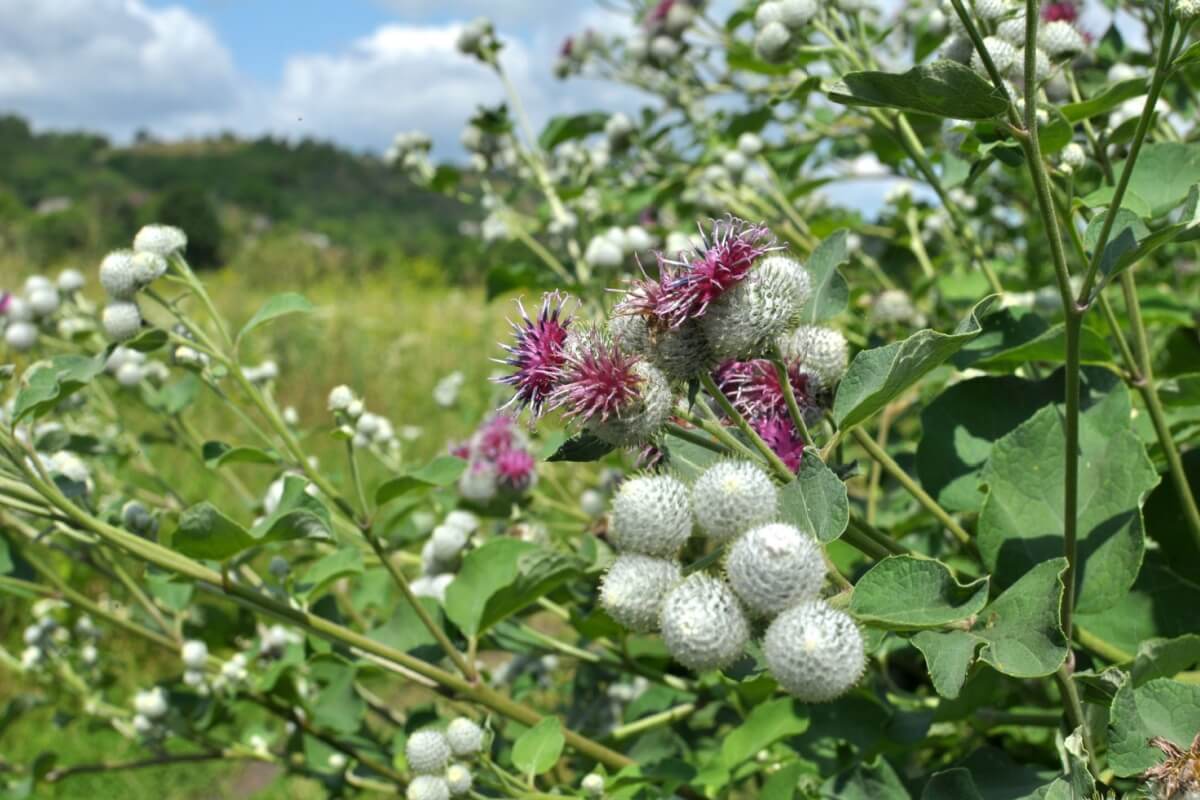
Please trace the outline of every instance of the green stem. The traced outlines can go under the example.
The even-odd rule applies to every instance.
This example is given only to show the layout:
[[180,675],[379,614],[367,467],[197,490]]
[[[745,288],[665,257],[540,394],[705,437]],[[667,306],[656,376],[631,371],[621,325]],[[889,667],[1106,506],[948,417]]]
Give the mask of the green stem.
[[700,382],[704,389],[718,404],[724,413],[753,444],[778,478],[785,482],[790,482],[795,476],[782,460],[758,434],[744,417],[732,404],[716,384],[711,375],[706,371],[700,373]]
[[915,498],[919,504],[932,514],[964,545],[972,547],[972,540],[968,532],[947,512],[882,448],[864,431],[859,427],[853,427],[850,432],[855,441]]
[[780,383],[789,415],[794,426],[801,436],[802,442],[806,447],[815,447],[815,442],[807,426],[797,401],[788,370],[776,346],[772,355],[771,360],[777,379]]
[[614,728],[609,735],[612,740],[619,741],[655,728],[673,723],[689,716],[696,710],[696,705],[692,703],[686,703]]
[[1095,758],[1092,739],[1078,690],[1067,666],[1063,665],[1055,672],[1055,677],[1063,697],[1064,712],[1071,728],[1080,730],[1090,772],[1095,776],[1100,775]]
[[724,455],[730,452],[728,448],[721,444],[703,436],[690,429],[686,428],[675,423],[668,423],[666,428],[671,435],[688,442],[718,454]]

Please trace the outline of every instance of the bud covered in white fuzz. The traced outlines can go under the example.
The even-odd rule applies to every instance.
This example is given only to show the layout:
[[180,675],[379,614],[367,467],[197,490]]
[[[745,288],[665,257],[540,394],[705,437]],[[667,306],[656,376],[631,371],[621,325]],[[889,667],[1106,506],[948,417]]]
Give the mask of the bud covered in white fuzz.
[[331,390],[328,397],[328,408],[332,411],[347,411],[356,399],[353,391],[347,385],[338,385]]
[[134,708],[137,713],[149,719],[156,719],[165,715],[168,710],[168,701],[165,693],[159,686],[152,689],[137,692],[134,699]]
[[58,310],[60,301],[57,289],[52,286],[42,286],[36,288],[28,294],[29,307],[37,317],[46,317]]
[[750,636],[749,622],[737,598],[725,582],[705,573],[693,573],[668,594],[663,604],[660,625],[665,646],[675,660],[687,667],[696,671],[719,669],[731,664],[742,655]]
[[[1041,84],[1050,78],[1053,68],[1049,56],[1040,48],[1035,48],[1035,69],[1034,78],[1036,83]],[[1026,49],[1020,48],[1017,53],[1013,69],[1013,78],[1020,86],[1024,84]]]
[[731,150],[725,152],[722,157],[722,164],[728,172],[734,175],[738,175],[746,169],[748,163],[745,154],[737,150]]
[[585,250],[584,257],[590,266],[599,269],[615,269],[621,266],[624,258],[622,248],[608,236],[601,235],[592,238]]
[[460,796],[469,793],[473,784],[473,777],[471,772],[466,765],[456,763],[451,765],[447,768],[445,779],[449,791],[452,796]]
[[782,23],[783,15],[782,2],[779,0],[768,0],[759,5],[755,12],[754,21],[754,25],[758,30],[773,22]]
[[482,750],[484,737],[484,730],[471,719],[464,717],[459,717],[450,722],[445,735],[452,753],[459,757],[469,757],[477,754]]
[[654,364],[661,369],[667,378],[674,381],[683,381],[688,380],[711,368],[716,360],[708,344],[701,321],[689,320],[681,326],[655,332],[649,336],[647,343],[647,352]]
[[989,21],[994,21],[1000,19],[1017,10],[1018,6],[1010,0],[975,0],[974,4],[976,13],[983,19]]
[[1200,0],[1172,0],[1171,6],[1172,14],[1181,22],[1190,22],[1200,15]]
[[602,795],[605,787],[604,777],[597,773],[591,773],[583,778],[581,785],[582,791],[587,795],[593,797],[598,797]]
[[681,568],[678,562],[634,553],[626,553],[618,556],[605,575],[600,590],[600,602],[612,618],[628,630],[640,633],[651,632],[658,628],[663,602],[666,596],[681,581]]
[[421,730],[411,735],[406,744],[406,756],[411,770],[418,775],[432,775],[441,773],[445,769],[451,758],[451,748],[446,738],[441,732],[434,730]]
[[781,338],[778,344],[785,361],[799,360],[802,370],[815,378],[821,390],[831,389],[845,374],[849,360],[849,350],[847,341],[839,331],[815,325],[802,325],[793,332]]
[[817,13],[818,7],[816,0],[780,0],[780,21],[788,28],[793,31],[801,30]]
[[637,400],[621,411],[620,416],[614,415],[605,420],[596,420],[589,424],[589,428],[596,436],[618,447],[631,447],[645,444],[661,431],[669,418],[674,402],[674,397],[667,379],[661,370],[647,362],[638,362],[632,366],[632,371],[640,380]]
[[7,346],[16,352],[24,352],[29,350],[36,344],[39,334],[38,329],[33,323],[25,321],[15,321],[10,323],[4,331],[4,336]]
[[133,261],[134,251],[126,250],[117,250],[110,253],[102,260],[99,271],[99,278],[102,287],[111,298],[118,300],[129,300],[134,296],[139,287],[136,277],[136,272]]
[[181,660],[186,668],[192,670],[203,670],[207,663],[208,651],[206,643],[200,640],[190,640],[185,641],[181,649]]
[[187,241],[186,234],[180,229],[173,226],[157,224],[151,224],[140,229],[134,238],[133,247],[135,251],[153,253],[163,257],[167,257],[181,251],[186,247]]
[[757,155],[762,152],[764,145],[760,136],[751,132],[744,132],[738,137],[737,144],[738,150],[748,157],[752,157]]
[[1026,18],[1023,12],[1017,16],[1006,19],[1000,22],[997,27],[996,33],[999,38],[1010,43],[1015,47],[1019,47],[1023,46],[1025,39]]
[[653,38],[650,44],[650,55],[652,59],[660,64],[665,64],[669,62],[680,54],[682,47],[679,41],[666,35],[661,35]]
[[448,800],[450,796],[450,790],[446,780],[442,777],[430,775],[417,775],[409,785],[406,794],[407,800]]
[[594,489],[585,489],[580,496],[580,507],[583,512],[590,517],[597,517],[604,513],[606,506],[606,502],[603,493]]
[[1064,147],[1060,154],[1060,165],[1063,167],[1073,171],[1081,168],[1086,164],[1086,154],[1083,147],[1079,144],[1075,142],[1071,142]]
[[1043,24],[1038,31],[1038,44],[1050,57],[1057,59],[1076,55],[1086,50],[1086,41],[1082,35],[1071,23],[1064,20],[1056,20]]
[[466,546],[469,534],[461,528],[442,524],[435,528],[431,536],[431,551],[435,561],[443,563],[453,563],[458,557]]
[[730,540],[751,528],[768,523],[777,516],[778,492],[766,473],[750,461],[720,461],[710,467],[695,481],[692,491],[692,504],[697,522],[706,536],[718,542]]
[[142,319],[139,307],[136,303],[127,301],[117,301],[106,306],[102,313],[102,326],[107,337],[114,341],[125,341],[134,337],[141,331]]
[[824,702],[836,699],[858,682],[865,668],[865,652],[860,630],[849,615],[820,601],[814,601],[796,606],[780,614],[769,627],[764,639],[764,653],[768,669],[782,688],[797,698],[807,702]]
[[456,509],[449,512],[444,519],[443,524],[449,526],[458,528],[468,533],[472,533],[479,528],[479,518],[474,514],[465,510]]
[[637,477],[622,483],[613,501],[612,516],[609,532],[611,542],[617,550],[661,557],[675,556],[686,542],[692,531],[692,509],[687,487],[675,478],[666,475]]
[[730,549],[726,562],[727,578],[734,591],[751,611],[762,616],[772,616],[801,602],[815,599],[821,590],[826,574],[826,567],[821,549],[815,538],[788,524],[774,523],[752,529],[736,540]]
[[57,278],[57,287],[60,291],[68,293],[75,292],[83,288],[86,282],[83,274],[78,270],[71,268],[66,268],[60,272]]
[[772,21],[760,28],[755,36],[754,43],[755,52],[765,61],[775,63],[785,60],[789,52],[790,33],[787,27],[780,21]]
[[[1017,50],[1012,44],[998,37],[990,36],[983,40],[986,50],[999,73],[1004,74],[1009,72],[1015,65],[1017,56]],[[978,72],[986,76],[987,72],[986,67],[978,52],[975,52],[971,57],[971,66]]]
[[701,322],[709,348],[718,359],[744,359],[756,356],[774,339],[796,324],[802,307],[811,295],[811,279],[802,265],[786,257],[776,256],[763,260],[744,281],[725,293],[709,307]]
[[622,112],[616,112],[607,119],[604,126],[604,132],[610,142],[617,143],[623,142],[632,134],[635,129],[634,124],[630,118]]

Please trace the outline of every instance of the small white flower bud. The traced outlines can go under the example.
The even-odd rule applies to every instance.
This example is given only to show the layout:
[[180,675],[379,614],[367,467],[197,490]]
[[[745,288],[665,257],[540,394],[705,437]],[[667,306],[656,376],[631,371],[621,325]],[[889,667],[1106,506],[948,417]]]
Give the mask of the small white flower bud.
[[329,755],[327,763],[330,768],[334,770],[340,770],[344,768],[348,762],[347,757],[342,753],[336,752]]
[[31,322],[34,318],[34,313],[32,309],[24,299],[14,296],[10,296],[5,316],[10,323],[15,322]]
[[1003,18],[1017,9],[1017,5],[1009,0],[975,0],[975,10],[979,17],[988,21],[994,21]]
[[600,492],[594,489],[587,489],[582,492],[580,496],[580,507],[582,511],[590,517],[598,517],[604,513],[606,506],[604,495]]
[[94,665],[98,660],[98,650],[95,645],[89,643],[82,646],[79,651],[81,661],[87,665]]
[[[1017,56],[1017,50],[1013,45],[1006,41],[997,37],[990,36],[983,39],[986,50],[998,72],[1003,75],[1007,73],[1014,67]],[[971,57],[971,66],[982,74],[987,75],[986,66],[977,51]]]
[[778,343],[785,361],[799,360],[801,368],[816,380],[821,391],[831,389],[844,376],[849,360],[849,349],[845,338],[839,331],[815,325],[802,325],[793,332],[781,338]]
[[181,649],[181,659],[185,667],[192,670],[203,670],[207,664],[208,650],[206,643],[201,640],[190,640],[185,641]]
[[606,236],[597,236],[590,241],[585,250],[584,257],[588,264],[597,269],[616,269],[623,263],[624,257],[622,247]]
[[624,234],[625,240],[631,252],[645,252],[650,250],[654,247],[655,241],[653,237],[643,227],[634,225],[625,229]]
[[769,627],[764,639],[764,654],[769,671],[783,689],[805,702],[824,702],[836,699],[858,682],[865,668],[865,654],[863,641],[857,625],[849,615],[820,601],[814,601],[796,606],[780,614]]
[[633,132],[635,128],[634,124],[630,118],[622,112],[616,112],[609,117],[606,122],[604,128],[605,135],[612,142],[621,142],[628,138]]
[[187,241],[186,234],[179,228],[166,225],[153,224],[145,226],[136,234],[133,244],[133,250],[141,252],[148,252],[167,257],[181,251],[186,247]]
[[467,545],[469,534],[461,528],[442,524],[435,528],[431,535],[432,553],[435,561],[446,564],[453,564]]
[[37,317],[46,317],[58,310],[60,302],[58,291],[52,286],[41,286],[28,293],[28,299],[29,307]]
[[133,338],[141,331],[142,319],[139,307],[134,302],[122,301],[115,301],[106,306],[102,313],[102,325],[107,337],[114,341],[125,341]]
[[681,579],[681,568],[678,562],[634,553],[626,553],[618,556],[605,575],[600,590],[600,602],[611,617],[628,630],[641,633],[651,632],[659,626],[662,605],[666,596]]
[[737,149],[747,157],[753,157],[762,152],[764,146],[761,137],[754,133],[750,132],[744,132],[739,137],[737,141]]
[[788,29],[781,21],[771,21],[759,29],[754,40],[755,52],[765,61],[773,63],[784,61],[788,54],[791,37]]
[[774,523],[752,529],[736,540],[730,549],[726,564],[727,577],[734,591],[750,610],[762,616],[772,616],[798,603],[817,598],[824,582],[826,568],[821,548],[813,537],[788,524]]
[[57,288],[64,293],[76,292],[84,287],[86,281],[84,275],[78,270],[71,268],[66,268],[59,273],[57,280]]
[[115,377],[120,386],[131,387],[138,385],[142,381],[144,373],[141,365],[133,363],[123,363],[117,370]]
[[636,477],[622,483],[613,501],[613,509],[609,535],[613,546],[620,551],[667,557],[677,554],[690,536],[692,528],[692,510],[687,487],[672,476],[661,475]]
[[166,259],[157,253],[148,251],[141,251],[134,254],[131,260],[135,280],[139,288],[144,288],[166,273],[168,267]]
[[482,751],[484,735],[483,729],[470,718],[460,717],[451,721],[446,732],[446,738],[452,752],[457,757],[470,757]]
[[1038,31],[1038,44],[1050,57],[1055,59],[1079,54],[1086,49],[1086,40],[1073,24],[1064,20],[1056,20],[1043,24]]
[[1060,163],[1062,167],[1074,170],[1082,168],[1086,163],[1086,154],[1084,149],[1079,143],[1071,142],[1064,147],[1060,154]]
[[661,35],[653,38],[650,44],[650,55],[653,60],[660,64],[666,64],[678,56],[682,50],[682,46],[679,41],[669,36]]
[[4,332],[5,343],[13,350],[19,352],[25,352],[33,348],[37,342],[39,335],[38,328],[30,322],[22,321],[10,322]]
[[155,729],[155,725],[153,721],[141,714],[135,714],[132,720],[132,724],[134,729],[138,734],[147,735]]
[[447,768],[445,778],[449,791],[452,796],[457,796],[464,795],[470,792],[473,784],[473,777],[471,772],[467,766],[459,763],[454,763]]
[[166,694],[161,687],[155,687],[151,689],[137,692],[134,699],[134,707],[136,712],[150,719],[156,719],[165,715],[168,710],[168,702]]
[[1023,47],[1025,39],[1026,18],[1023,12],[1018,15],[1001,21],[997,26],[996,33],[999,38],[1010,43],[1015,47]]
[[117,300],[128,300],[132,298],[139,288],[133,261],[134,251],[126,250],[117,250],[110,253],[102,260],[99,271],[99,278],[102,287],[111,298]]
[[347,385],[339,385],[332,389],[328,397],[328,408],[332,411],[347,411],[351,405],[355,400],[355,396],[352,390]]
[[695,672],[727,667],[742,655],[750,636],[750,624],[735,595],[724,582],[705,573],[694,573],[669,593],[664,601],[661,618],[661,627],[664,644],[674,659]]
[[450,790],[446,780],[442,776],[424,775],[419,775],[410,782],[406,794],[407,800],[447,800],[450,796]]
[[406,744],[406,756],[411,770],[417,775],[432,775],[442,773],[449,763],[451,756],[451,748],[446,738],[441,732],[434,730],[421,730],[412,734]]
[[793,32],[803,29],[810,20],[817,14],[818,8],[816,0],[780,0],[780,22]]
[[695,482],[692,491],[692,504],[697,522],[705,535],[716,541],[727,541],[754,527],[768,523],[777,516],[778,493],[767,474],[752,463],[744,461],[721,461],[709,467]]
[[469,534],[475,532],[479,527],[479,520],[477,516],[469,511],[456,509],[449,512],[443,521],[443,525],[458,528]]
[[604,777],[597,773],[590,773],[582,779],[581,788],[586,795],[594,797],[598,797],[602,795],[605,787]]

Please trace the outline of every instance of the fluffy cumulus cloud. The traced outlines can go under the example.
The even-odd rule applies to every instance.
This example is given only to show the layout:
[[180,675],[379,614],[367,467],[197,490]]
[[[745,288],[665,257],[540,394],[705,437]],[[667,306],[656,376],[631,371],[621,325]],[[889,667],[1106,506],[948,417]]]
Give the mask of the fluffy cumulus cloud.
[[[428,3],[429,11],[453,12],[456,22],[427,20],[420,2],[408,7],[404,23],[387,23],[336,49],[294,53],[284,58],[277,82],[259,84],[238,71],[234,57],[204,18],[177,5],[152,6],[145,0],[0,0],[0,110],[14,110],[31,118],[38,127],[88,128],[123,138],[142,127],[167,136],[232,131],[330,139],[355,148],[383,150],[397,131],[421,128],[433,137],[438,156],[453,157],[463,152],[456,141],[464,124],[478,106],[503,101],[502,86],[489,69],[457,52],[455,42],[464,22],[491,4],[462,0],[449,6]],[[589,27],[609,31],[618,30],[620,17],[590,5],[514,1],[497,22],[505,46],[502,59],[536,128],[553,115],[597,108],[633,109],[638,97],[630,91],[600,83],[556,82],[550,71],[563,35]],[[553,5],[554,13],[535,14]]]
[[143,125],[180,129],[234,112],[241,102],[241,85],[231,56],[208,25],[195,15],[179,7],[152,9],[139,0],[0,0],[0,108],[19,110],[43,126],[93,128],[123,134]]

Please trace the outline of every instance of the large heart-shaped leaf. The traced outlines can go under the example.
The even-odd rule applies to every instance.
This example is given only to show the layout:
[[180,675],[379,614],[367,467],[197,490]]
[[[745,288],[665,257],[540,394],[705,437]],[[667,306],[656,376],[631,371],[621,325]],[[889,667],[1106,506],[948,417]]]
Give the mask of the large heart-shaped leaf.
[[956,119],[975,120],[989,119],[1004,113],[1008,103],[988,80],[969,67],[950,60],[939,60],[927,66],[918,66],[902,74],[868,71],[849,73],[828,92],[831,99],[849,105],[889,108]]
[[781,518],[810,533],[823,543],[827,543],[840,537],[847,527],[849,520],[849,504],[845,485],[821,459],[815,449],[807,448],[795,479],[781,489],[779,501]]
[[931,559],[908,556],[893,556],[880,561],[859,579],[855,586],[849,609],[859,620],[873,626],[902,630],[939,627],[971,617],[983,609],[988,599],[989,578],[985,577],[966,584],[959,583],[944,564]]

